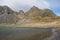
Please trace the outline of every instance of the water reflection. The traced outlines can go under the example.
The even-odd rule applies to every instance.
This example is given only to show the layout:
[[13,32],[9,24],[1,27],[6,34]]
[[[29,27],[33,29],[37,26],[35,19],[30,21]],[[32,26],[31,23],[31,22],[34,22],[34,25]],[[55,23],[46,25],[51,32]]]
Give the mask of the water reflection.
[[29,27],[31,28],[27,27],[29,28],[25,27],[0,27],[0,40],[60,40],[59,36],[60,38],[60,28],[36,28],[38,27],[34,28]]

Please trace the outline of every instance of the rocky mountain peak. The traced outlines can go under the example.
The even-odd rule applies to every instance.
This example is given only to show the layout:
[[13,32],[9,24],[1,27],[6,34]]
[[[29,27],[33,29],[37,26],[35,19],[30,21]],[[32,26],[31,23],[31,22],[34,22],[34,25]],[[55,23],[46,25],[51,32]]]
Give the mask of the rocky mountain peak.
[[38,8],[38,7],[33,6],[26,14],[29,16],[36,16],[47,17],[55,17],[57,15],[55,14],[54,13],[52,10],[48,9],[43,9],[43,10]]
[[39,9],[35,6],[34,6],[30,9]]
[[12,9],[7,6],[0,6],[0,14],[4,14],[5,13],[10,14],[14,12]]
[[0,23],[15,23],[16,21],[15,17],[14,19],[15,15],[15,14],[13,10],[7,6],[0,6]]
[[33,6],[30,10],[25,13],[30,16],[34,15],[38,15],[36,14],[40,13],[41,9],[37,8],[39,7]]
[[34,10],[32,11],[38,10],[42,10],[38,8],[39,7],[34,6],[29,10]]
[[25,16],[25,14],[23,10],[20,10],[18,13],[17,17],[20,19],[23,19]]
[[25,12],[22,10],[20,10],[19,13],[22,14]]

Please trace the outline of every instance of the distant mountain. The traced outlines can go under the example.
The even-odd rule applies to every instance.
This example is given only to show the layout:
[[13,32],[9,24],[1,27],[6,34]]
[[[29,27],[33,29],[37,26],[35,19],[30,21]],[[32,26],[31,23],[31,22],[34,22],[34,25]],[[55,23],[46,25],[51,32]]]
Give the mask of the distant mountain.
[[58,16],[54,13],[53,12],[53,11],[49,9],[45,9],[41,11],[42,16],[41,14],[41,16],[44,17],[54,17]]
[[[42,21],[45,20],[49,19],[49,20],[53,19],[57,18],[57,17],[56,13],[55,15],[53,11],[49,9],[45,9],[43,10],[38,8],[34,6],[29,10],[26,12],[25,12],[22,10],[21,10],[18,12],[13,11],[12,9],[7,6],[0,6],[0,23],[19,23],[17,24],[22,23],[29,23],[38,22],[36,20],[40,21],[42,18]],[[47,17],[49,18],[46,18]],[[50,19],[50,18],[51,18],[52,19]]]
[[42,10],[34,6],[31,8],[31,9],[26,12],[26,15],[30,16],[37,15],[38,16],[40,12],[41,10],[42,12]]
[[30,10],[26,12],[26,15],[31,16],[36,16],[47,17],[55,17],[57,15],[53,13],[52,10],[48,9],[44,9],[44,10],[38,8],[34,6],[30,9]]

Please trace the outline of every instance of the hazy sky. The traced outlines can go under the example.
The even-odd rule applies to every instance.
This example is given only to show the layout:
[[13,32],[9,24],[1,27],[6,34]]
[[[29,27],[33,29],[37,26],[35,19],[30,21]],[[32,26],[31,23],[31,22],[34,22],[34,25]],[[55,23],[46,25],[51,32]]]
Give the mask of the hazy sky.
[[27,11],[28,10],[33,6],[35,6],[41,9],[43,9],[47,8],[53,10],[53,12],[57,14],[58,15],[60,15],[60,0],[0,0],[0,5],[6,5],[10,7],[12,9],[16,11],[22,10]]

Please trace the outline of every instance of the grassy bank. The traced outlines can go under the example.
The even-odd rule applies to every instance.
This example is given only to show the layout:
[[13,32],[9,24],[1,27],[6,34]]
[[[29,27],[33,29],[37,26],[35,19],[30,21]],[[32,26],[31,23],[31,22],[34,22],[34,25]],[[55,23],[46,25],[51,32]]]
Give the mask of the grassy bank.
[[22,24],[0,24],[0,26],[8,26],[6,27],[10,26],[9,27],[13,26],[20,27],[45,27],[43,28],[50,27],[60,27],[60,23],[56,22],[52,22],[50,23],[34,23]]

